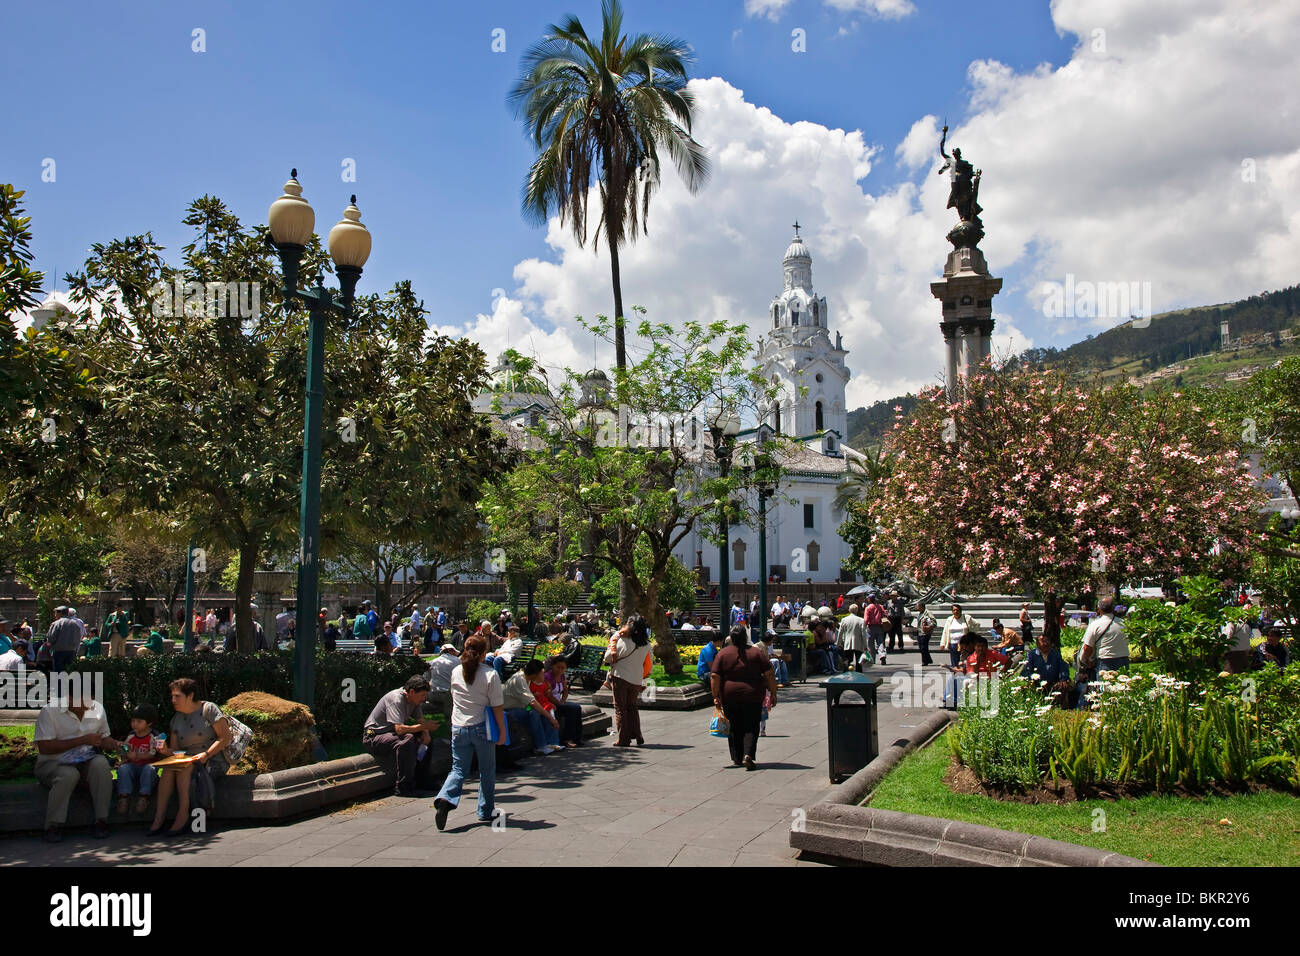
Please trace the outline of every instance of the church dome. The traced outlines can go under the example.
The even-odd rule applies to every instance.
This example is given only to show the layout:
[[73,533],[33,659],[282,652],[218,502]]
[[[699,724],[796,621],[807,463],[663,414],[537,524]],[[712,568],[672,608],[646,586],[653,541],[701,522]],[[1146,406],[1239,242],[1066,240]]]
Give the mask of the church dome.
[[808,249],[800,237],[796,235],[786,250],[783,259],[788,260],[798,258],[810,260],[811,257]]
[[490,390],[494,393],[544,394],[547,389],[539,378],[520,368],[516,361],[516,357],[507,353],[501,356],[490,377]]

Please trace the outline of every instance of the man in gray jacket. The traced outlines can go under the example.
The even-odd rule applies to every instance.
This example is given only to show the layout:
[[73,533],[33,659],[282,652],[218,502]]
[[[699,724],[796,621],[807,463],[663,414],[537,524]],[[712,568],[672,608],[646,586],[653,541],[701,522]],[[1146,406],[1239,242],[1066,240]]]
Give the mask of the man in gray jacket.
[[55,609],[57,616],[47,634],[46,642],[51,654],[51,665],[54,672],[65,672],[75,659],[82,637],[81,627],[71,614],[69,607],[61,605]]
[[863,659],[870,665],[871,661],[868,653],[866,624],[864,619],[860,614],[860,606],[855,603],[850,605],[848,614],[840,623],[838,634],[841,650],[847,654],[849,667],[861,674]]

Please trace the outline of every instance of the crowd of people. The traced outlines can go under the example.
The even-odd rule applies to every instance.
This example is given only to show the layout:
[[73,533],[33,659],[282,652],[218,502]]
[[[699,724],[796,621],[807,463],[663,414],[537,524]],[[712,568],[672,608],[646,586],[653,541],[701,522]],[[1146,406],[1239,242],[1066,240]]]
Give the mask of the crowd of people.
[[[374,654],[413,653],[437,647],[427,671],[381,697],[363,724],[362,747],[396,766],[396,793],[407,797],[435,791],[436,824],[441,831],[457,806],[473,763],[478,765],[477,819],[489,823],[494,817],[497,748],[526,726],[535,752],[547,756],[583,746],[582,707],[571,699],[568,672],[582,657],[584,635],[608,636],[606,686],[613,695],[615,746],[645,745],[638,705],[652,668],[650,627],[638,614],[611,628],[599,613],[560,615],[548,621],[531,611],[520,625],[507,609],[473,629],[436,606],[399,608],[383,622],[368,601],[353,616],[320,622],[328,646],[344,633],[374,642]],[[828,602],[788,604],[779,596],[771,609],[773,626],[760,635],[757,598],[747,610],[734,601],[725,632],[704,618],[697,628],[672,613],[666,623],[705,632],[695,672],[726,725],[733,766],[757,769],[757,745],[781,690],[790,686],[791,649],[777,640],[776,628],[797,619],[806,630],[805,650],[811,671],[832,674],[886,663],[888,653],[903,651],[903,624],[911,619],[924,666],[934,663],[929,650],[936,633],[950,673],[944,699],[955,706],[961,683],[979,675],[1016,672],[1035,680],[1055,707],[1087,707],[1090,685],[1107,673],[1125,671],[1130,661],[1123,606],[1105,598],[1089,616],[1078,654],[1067,663],[1055,638],[1034,629],[1026,603],[1014,627],[995,619],[985,630],[956,602],[942,622],[921,602],[910,616],[901,595],[888,591],[848,605],[841,618]],[[212,702],[199,699],[197,682],[187,678],[170,683],[172,718],[164,735],[154,702],[140,701],[131,712],[129,736],[112,737],[102,705],[93,699],[52,703],[41,710],[35,727],[36,777],[46,788],[45,838],[60,841],[72,791],[81,784],[90,790],[97,836],[106,836],[112,793],[117,790],[116,814],[144,813],[157,796],[150,834],[180,834],[188,828],[194,776],[210,781],[227,772],[237,725]],[[78,654],[103,655],[100,631],[84,624],[71,606],[60,606],[39,651],[34,651],[30,625],[0,620],[0,671],[41,665],[64,671]],[[1290,651],[1266,608],[1223,628],[1230,645],[1222,665],[1228,672],[1290,664]],[[104,622],[110,657],[142,629],[120,603]],[[450,721],[452,766],[443,781],[430,780],[432,732]],[[560,652],[516,664],[526,637],[560,645]],[[276,618],[276,638],[291,641],[296,627],[291,608]],[[202,632],[212,641],[222,636],[223,616],[207,611]],[[165,629],[154,628],[136,653],[162,652]],[[121,757],[115,783],[105,753],[114,751]],[[178,810],[169,828],[165,813],[174,793]],[[1264,640],[1252,647],[1254,628],[1261,628]]]

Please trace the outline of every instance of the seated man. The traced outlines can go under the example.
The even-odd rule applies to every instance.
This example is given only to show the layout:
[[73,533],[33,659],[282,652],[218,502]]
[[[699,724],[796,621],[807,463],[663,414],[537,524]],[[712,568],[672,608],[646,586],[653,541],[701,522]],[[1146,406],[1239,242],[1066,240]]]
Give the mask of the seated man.
[[460,655],[455,646],[451,644],[442,644],[439,655],[431,661],[425,677],[430,681],[431,687],[429,702],[439,708],[446,717],[450,719],[452,708],[451,686],[450,684],[452,671],[460,664]]
[[10,648],[0,655],[0,671],[24,671],[27,666],[27,656],[29,649],[29,641],[23,637],[16,637],[12,639]]
[[839,649],[832,639],[827,622],[819,617],[812,621],[809,628],[813,636],[813,646],[809,651],[809,661],[814,664],[820,673],[831,675],[838,673]]
[[375,649],[373,653],[379,656],[392,656],[392,647],[389,638],[382,634],[374,639]]
[[1261,669],[1270,663],[1280,668],[1286,668],[1289,662],[1289,650],[1282,641],[1280,628],[1270,627],[1266,633],[1265,640],[1255,649],[1253,665],[1254,669]]
[[706,688],[711,689],[711,668],[713,662],[724,643],[724,636],[717,632],[710,632],[708,636],[710,641],[701,648],[697,663],[697,676]]
[[791,686],[789,678],[789,667],[786,659],[787,653],[776,645],[776,632],[772,629],[768,629],[766,645],[769,659],[772,666],[776,683],[783,688]]
[[533,658],[503,684],[504,707],[507,719],[527,723],[533,739],[533,751],[546,755],[560,750],[558,733],[559,724],[552,711],[543,708],[530,684],[542,682],[544,666],[542,661]]
[[113,786],[112,773],[106,758],[97,748],[118,749],[123,745],[111,736],[103,705],[92,698],[84,700],[77,696],[77,688],[70,686],[71,697],[42,707],[37,718],[34,737],[38,755],[35,766],[35,777],[48,791],[45,819],[45,838],[47,842],[60,842],[63,838],[62,829],[66,822],[71,795],[78,785],[84,785],[90,790],[94,811],[94,835],[98,838],[108,837],[108,819]]
[[382,696],[366,720],[362,742],[364,748],[382,762],[385,756],[392,755],[396,758],[397,776],[395,793],[400,796],[417,796],[416,785],[428,772],[430,732],[440,727],[440,721],[423,719],[423,707],[429,695],[430,683],[424,676],[416,675],[408,679],[403,687],[391,691]]
[[1044,694],[1053,698],[1053,703],[1057,706],[1068,708],[1072,706],[1072,688],[1069,665],[1063,660],[1058,646],[1041,631],[1035,638],[1036,646],[1029,651],[1021,671],[1022,676],[1040,681]]
[[500,647],[496,651],[486,655],[485,660],[491,664],[504,683],[506,679],[506,671],[514,656],[522,651],[524,642],[520,636],[520,629],[518,625],[513,623],[507,626],[507,634]]

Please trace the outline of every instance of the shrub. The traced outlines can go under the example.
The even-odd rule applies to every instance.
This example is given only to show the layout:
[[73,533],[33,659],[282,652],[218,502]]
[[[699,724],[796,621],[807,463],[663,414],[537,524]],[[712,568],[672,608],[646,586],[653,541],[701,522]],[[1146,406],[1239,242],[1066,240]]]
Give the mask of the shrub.
[[1225,623],[1242,619],[1250,613],[1249,609],[1220,607],[1218,581],[1205,576],[1179,578],[1178,584],[1188,597],[1186,603],[1173,607],[1158,599],[1141,599],[1136,601],[1124,619],[1124,627],[1129,640],[1148,657],[1157,661],[1167,674],[1189,681],[1207,680],[1219,671],[1221,661],[1232,640],[1221,633]]
[[495,623],[502,607],[502,603],[485,599],[476,598],[469,601],[466,613],[466,619],[469,623],[469,632],[473,633],[480,621],[487,620]]
[[556,609],[569,607],[576,602],[581,593],[581,588],[576,581],[572,581],[561,577],[542,579],[537,585],[534,594],[534,600],[537,605]]
[[[139,659],[82,658],[73,666],[80,671],[97,671],[104,674],[105,694],[104,706],[111,730],[119,737],[129,729],[129,713],[136,704],[147,702],[159,707],[160,728],[165,732],[173,715],[168,684],[182,676],[197,680],[199,699],[221,702],[246,691],[256,691],[291,700],[293,692],[292,653],[276,651],[250,654],[171,654]],[[405,655],[386,657],[364,654],[320,651],[316,656],[315,705],[312,709],[321,741],[329,742],[360,735],[366,717],[381,694],[402,685],[409,676],[426,671],[428,664],[416,656]]]
[[34,770],[37,753],[34,741],[26,736],[0,734],[0,780],[21,778],[34,776]]
[[312,762],[315,743],[313,714],[304,705],[258,691],[240,693],[221,705],[224,712],[247,725],[254,736],[240,762],[232,771],[238,773],[267,773],[306,765]]

